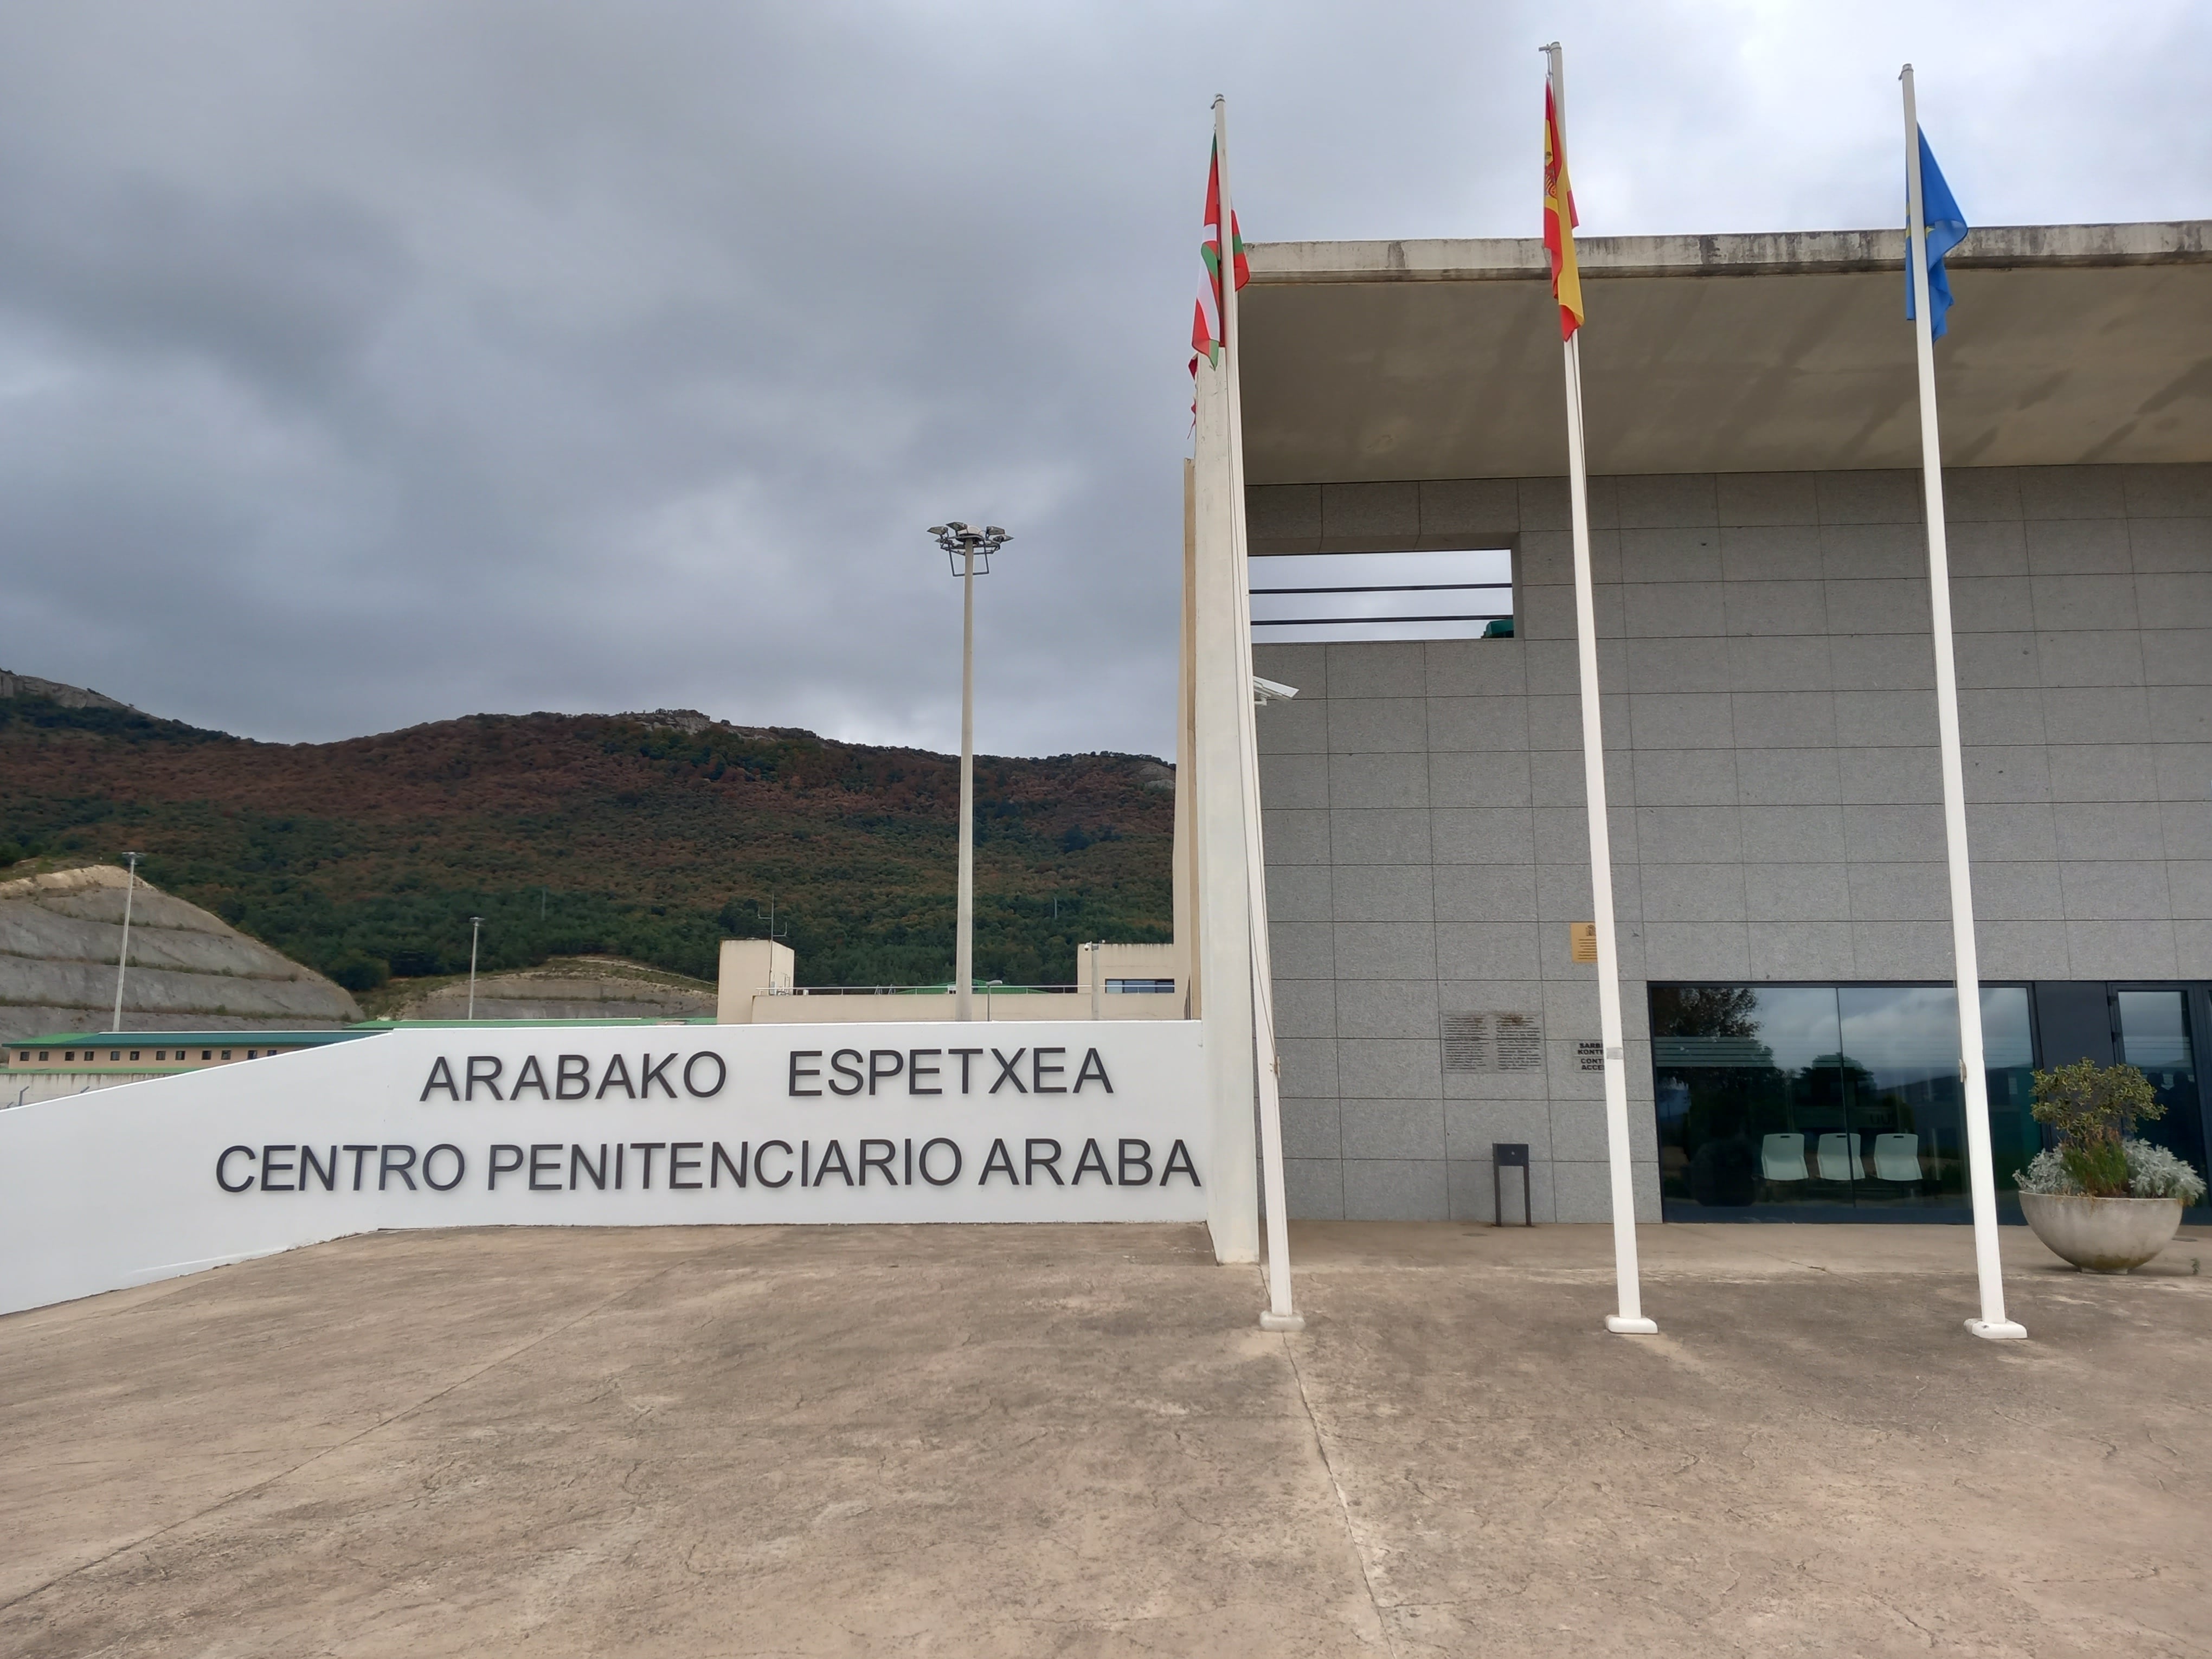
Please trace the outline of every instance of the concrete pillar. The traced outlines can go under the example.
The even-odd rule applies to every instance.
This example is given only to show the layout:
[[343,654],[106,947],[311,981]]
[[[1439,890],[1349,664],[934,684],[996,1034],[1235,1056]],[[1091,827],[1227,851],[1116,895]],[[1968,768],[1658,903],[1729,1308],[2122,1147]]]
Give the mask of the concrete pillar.
[[1254,1014],[1241,726],[1252,692],[1240,643],[1241,611],[1237,587],[1235,479],[1230,455],[1228,388],[1224,376],[1201,357],[1197,369],[1197,423],[1192,506],[1194,586],[1192,649],[1194,741],[1194,816],[1196,945],[1194,958],[1204,1037],[1211,1128],[1209,1226],[1218,1261],[1254,1262],[1259,1259],[1260,1220],[1255,1103]]

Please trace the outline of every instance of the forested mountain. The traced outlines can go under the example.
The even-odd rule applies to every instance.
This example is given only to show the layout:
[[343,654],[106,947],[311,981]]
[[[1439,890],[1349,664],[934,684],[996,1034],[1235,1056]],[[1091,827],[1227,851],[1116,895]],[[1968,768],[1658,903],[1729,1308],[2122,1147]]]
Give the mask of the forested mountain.
[[[610,952],[710,978],[721,936],[763,936],[771,901],[806,984],[924,983],[951,975],[958,787],[957,757],[833,742],[801,730],[737,728],[687,710],[605,716],[482,715],[326,744],[265,744],[159,719],[100,698],[77,705],[19,682],[0,702],[0,875],[18,860],[80,861],[140,850],[149,879],[358,991],[386,979],[465,969],[471,915],[483,915],[483,966],[515,968],[560,955]],[[1170,938],[1173,771],[1147,757],[1100,754],[1029,759],[978,757],[976,964],[980,976],[1014,984],[1071,981],[1079,940]]]

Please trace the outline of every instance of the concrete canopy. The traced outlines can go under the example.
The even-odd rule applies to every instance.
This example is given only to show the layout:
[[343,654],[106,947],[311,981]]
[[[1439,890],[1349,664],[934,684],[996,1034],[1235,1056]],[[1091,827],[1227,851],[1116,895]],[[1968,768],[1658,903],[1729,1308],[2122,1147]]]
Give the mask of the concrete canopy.
[[[1588,238],[1579,243],[1589,313],[1582,353],[1591,471],[1618,475],[1915,467],[1919,442],[1911,332],[1903,319],[1903,230],[1705,237]],[[1547,476],[1565,472],[1563,374],[1541,243],[1534,240],[1258,244],[1240,310],[1248,478],[1254,484]],[[1949,335],[1936,346],[1946,464],[1967,466],[2212,461],[2212,222],[2160,224],[1976,229],[1948,262],[1956,301]]]

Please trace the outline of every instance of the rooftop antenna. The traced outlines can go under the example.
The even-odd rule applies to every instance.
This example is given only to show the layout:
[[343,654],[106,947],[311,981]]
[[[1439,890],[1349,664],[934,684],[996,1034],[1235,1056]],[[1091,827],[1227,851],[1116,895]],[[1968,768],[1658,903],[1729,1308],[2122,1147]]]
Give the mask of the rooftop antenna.
[[779,931],[775,925],[777,900],[772,896],[768,911],[763,915],[756,904],[756,917],[766,924],[765,937],[771,941],[789,937],[788,926]]

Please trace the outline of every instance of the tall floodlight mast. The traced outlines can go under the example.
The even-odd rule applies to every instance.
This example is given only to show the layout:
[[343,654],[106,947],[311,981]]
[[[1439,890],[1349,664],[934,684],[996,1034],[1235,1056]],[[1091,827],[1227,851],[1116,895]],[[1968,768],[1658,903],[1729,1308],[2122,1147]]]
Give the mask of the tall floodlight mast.
[[114,1004],[111,1030],[120,1031],[133,898],[135,895],[135,872],[142,854],[135,851],[127,851],[123,855],[128,862],[128,877],[115,990]]
[[481,927],[484,919],[478,915],[470,917],[471,927],[471,945],[469,975],[469,986],[466,1019],[473,1022],[477,972],[478,946]]
[[973,740],[974,577],[989,574],[992,557],[1012,537],[998,526],[978,529],[956,520],[928,528],[951,562],[951,573],[963,582],[963,605],[962,743],[955,988],[957,1021],[973,1020]]

